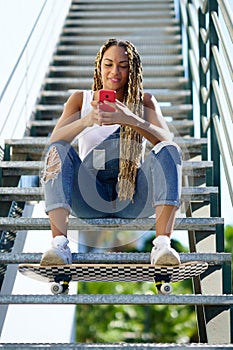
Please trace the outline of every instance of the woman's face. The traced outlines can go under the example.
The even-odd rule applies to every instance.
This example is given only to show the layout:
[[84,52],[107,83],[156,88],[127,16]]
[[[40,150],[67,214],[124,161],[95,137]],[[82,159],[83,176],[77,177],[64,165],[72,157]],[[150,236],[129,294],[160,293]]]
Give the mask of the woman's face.
[[128,82],[129,68],[129,62],[127,53],[124,47],[118,46],[110,46],[105,52],[102,59],[101,64],[101,70],[103,86],[103,89],[117,90],[117,95],[124,94],[125,86]]

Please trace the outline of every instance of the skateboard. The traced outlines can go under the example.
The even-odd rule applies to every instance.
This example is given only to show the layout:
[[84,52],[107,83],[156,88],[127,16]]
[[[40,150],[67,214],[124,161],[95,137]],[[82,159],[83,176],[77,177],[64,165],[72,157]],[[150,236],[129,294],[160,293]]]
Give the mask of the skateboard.
[[93,281],[100,282],[154,282],[158,292],[164,294],[170,294],[172,291],[172,287],[171,282],[178,282],[202,274],[208,267],[208,263],[201,261],[191,261],[172,266],[165,266],[146,264],[79,264],[65,265],[43,266],[36,264],[21,264],[18,268],[19,272],[25,276],[41,282],[52,282],[51,287],[51,292],[54,294],[68,294],[69,286],[69,282],[89,282]]

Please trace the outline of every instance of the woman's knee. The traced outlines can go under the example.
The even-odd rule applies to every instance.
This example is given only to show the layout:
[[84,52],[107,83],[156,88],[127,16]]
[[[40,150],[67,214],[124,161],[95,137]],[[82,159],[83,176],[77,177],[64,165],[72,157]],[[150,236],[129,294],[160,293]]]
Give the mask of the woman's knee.
[[61,159],[55,145],[53,145],[49,150],[46,156],[45,161],[44,170],[42,176],[42,180],[41,178],[42,183],[46,183],[50,180],[55,180],[61,171]]
[[180,149],[179,146],[172,142],[162,142],[158,144],[152,149],[152,154],[155,155],[151,158],[154,160],[152,167],[154,170],[155,174],[159,175],[162,171],[163,177],[168,178],[166,179],[172,178],[177,176],[180,177],[182,172],[182,154]]
[[45,162],[41,180],[42,183],[46,183],[50,180],[54,181],[58,176],[61,172],[62,168],[62,154],[66,153],[67,154],[69,148],[71,147],[70,144],[64,141],[59,141],[51,144],[49,148],[45,157]]
[[155,155],[167,156],[165,155],[168,154],[177,162],[177,161],[181,163],[182,157],[182,153],[180,148],[175,142],[163,141],[155,145],[152,150]]

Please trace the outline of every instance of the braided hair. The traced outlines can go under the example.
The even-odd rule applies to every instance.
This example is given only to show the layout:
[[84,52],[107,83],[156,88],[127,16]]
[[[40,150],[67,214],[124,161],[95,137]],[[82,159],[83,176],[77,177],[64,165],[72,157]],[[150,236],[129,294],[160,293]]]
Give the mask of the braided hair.
[[[111,38],[102,46],[97,54],[95,62],[94,79],[92,90],[95,91],[102,89],[103,87],[101,71],[101,62],[104,54],[109,47],[114,46],[119,46],[124,48],[127,53],[129,62],[129,73],[128,82],[125,87],[124,98],[123,103],[134,113],[143,119],[143,92],[141,59],[134,45],[128,41],[118,40],[114,38]],[[141,158],[142,148],[142,136],[135,130],[128,126],[120,126],[120,159],[118,179],[118,189],[119,187],[118,195],[120,200],[132,199],[135,191],[135,184],[138,166]]]

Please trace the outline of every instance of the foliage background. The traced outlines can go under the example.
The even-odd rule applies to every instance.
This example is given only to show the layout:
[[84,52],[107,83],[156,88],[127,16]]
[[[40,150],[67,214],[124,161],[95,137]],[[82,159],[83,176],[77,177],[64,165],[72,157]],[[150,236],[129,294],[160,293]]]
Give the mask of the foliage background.
[[[229,225],[228,224],[225,228],[224,236],[225,240],[225,252],[233,254],[233,226]],[[232,270],[232,282],[233,280],[233,268]]]
[[[181,343],[198,342],[196,319],[195,310],[193,306],[145,305],[78,305],[76,315],[76,342],[89,342],[93,343],[104,342],[150,342],[163,343],[170,342]],[[156,289],[153,283],[148,282],[128,283],[91,282],[87,283],[78,283],[78,294],[147,294],[156,293]],[[188,294],[192,293],[192,280],[186,280],[186,281],[174,283],[173,286],[175,294]],[[136,251],[147,252],[151,250],[151,236],[144,243],[140,250],[135,250],[134,246],[128,245],[124,251],[131,252]],[[182,252],[186,250],[178,241],[171,241],[177,251]]]
[[[136,342],[175,343],[192,343],[199,342],[196,320],[195,310],[194,306],[145,305],[147,306],[135,305],[78,305],[76,315],[76,341],[85,343],[112,342]],[[102,294],[138,294],[157,293],[153,283],[101,283],[78,283],[78,293],[83,294]],[[193,293],[191,280],[187,280],[173,284],[174,294],[189,294]],[[233,226],[227,225],[224,232],[225,242],[225,252],[233,253]],[[125,246],[118,251],[132,252],[136,251],[147,252],[151,251],[151,242],[152,236],[146,239],[140,249],[136,249],[134,244]],[[180,242],[172,240],[172,246],[179,252],[183,252],[187,251]]]

